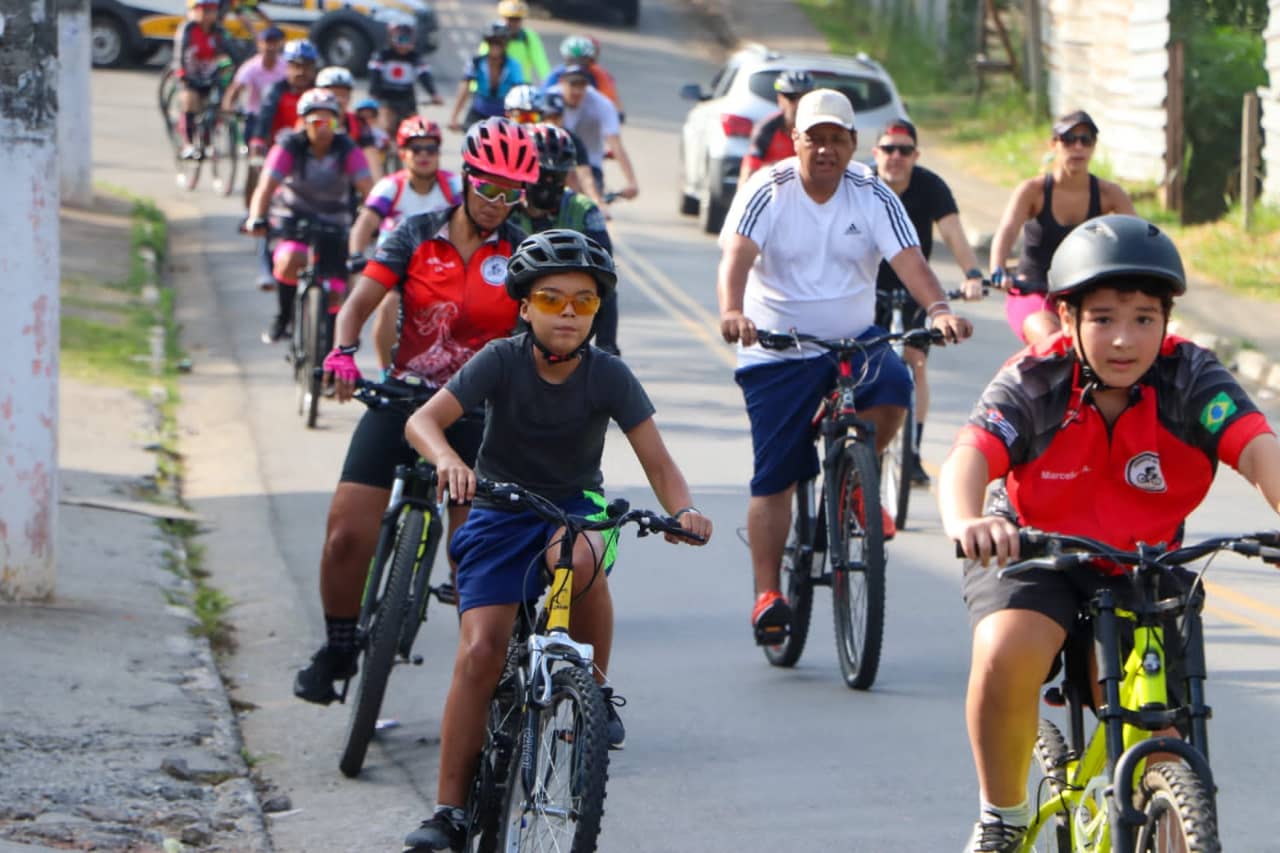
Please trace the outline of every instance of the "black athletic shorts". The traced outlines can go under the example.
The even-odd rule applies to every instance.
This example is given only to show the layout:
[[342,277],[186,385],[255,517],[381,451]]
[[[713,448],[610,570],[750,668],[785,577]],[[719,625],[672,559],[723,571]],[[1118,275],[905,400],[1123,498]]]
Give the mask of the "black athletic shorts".
[[[361,418],[353,434],[340,477],[340,482],[361,484],[389,490],[394,482],[397,465],[415,463],[419,457],[405,439],[404,432],[408,417],[402,412],[391,409],[368,409]],[[465,414],[444,433],[451,445],[467,465],[474,468],[483,433],[484,421],[482,411]]]
[[[973,627],[986,616],[997,611],[1011,609],[1031,610],[1048,616],[1066,630],[1070,630],[1082,608],[1101,588],[1108,587],[1116,591],[1116,603],[1123,607],[1131,600],[1132,582],[1126,577],[1110,576],[1092,568],[1082,567],[1066,571],[1035,569],[1010,577],[1000,578],[994,559],[986,569],[980,563],[966,564],[962,582],[962,593]],[[1170,573],[1171,577],[1162,580],[1161,593],[1172,596],[1179,589],[1188,587],[1195,574],[1179,567]]]

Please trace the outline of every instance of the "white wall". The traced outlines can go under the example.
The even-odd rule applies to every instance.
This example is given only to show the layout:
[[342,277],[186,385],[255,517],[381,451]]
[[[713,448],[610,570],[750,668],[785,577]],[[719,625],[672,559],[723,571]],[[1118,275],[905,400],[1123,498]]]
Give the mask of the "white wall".
[[1099,156],[1110,164],[1117,178],[1143,181],[1161,181],[1164,175],[1165,127],[1167,114],[1165,110],[1169,0],[1117,0],[1105,4],[1084,0],[1048,0],[1044,9],[1045,48],[1050,110],[1056,116],[1081,108],[1090,113],[1100,127]]
[[1270,0],[1268,25],[1264,35],[1267,44],[1265,61],[1269,74],[1269,86],[1259,89],[1263,127],[1265,139],[1262,157],[1267,174],[1264,182],[1263,200],[1270,204],[1280,206],[1280,0]]

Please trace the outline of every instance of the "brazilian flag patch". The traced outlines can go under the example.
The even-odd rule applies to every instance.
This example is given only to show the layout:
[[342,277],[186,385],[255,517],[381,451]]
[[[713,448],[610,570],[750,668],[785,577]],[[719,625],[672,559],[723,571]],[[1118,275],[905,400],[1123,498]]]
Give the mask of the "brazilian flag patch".
[[1216,395],[1205,407],[1202,411],[1199,418],[1200,422],[1210,434],[1216,434],[1237,410],[1236,404],[1224,390]]

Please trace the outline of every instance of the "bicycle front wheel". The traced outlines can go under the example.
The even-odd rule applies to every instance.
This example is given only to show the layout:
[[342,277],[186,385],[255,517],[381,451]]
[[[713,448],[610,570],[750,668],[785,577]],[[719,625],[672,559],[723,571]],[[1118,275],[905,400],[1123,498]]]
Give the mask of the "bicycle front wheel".
[[885,556],[876,458],[870,446],[860,442],[849,442],[837,461],[835,488],[828,487],[828,508],[831,551],[834,616],[837,650],[845,682],[851,689],[868,689],[875,681],[880,660],[885,606]]
[[300,413],[304,415],[307,428],[315,428],[317,421],[322,379],[317,370],[323,362],[323,325],[327,308],[325,304],[326,297],[323,288],[313,285],[301,289],[301,351],[296,375],[300,402]]
[[167,135],[175,154],[182,149],[183,142],[179,129],[179,120],[182,115],[180,100],[177,96],[179,82],[171,65],[161,75],[158,90],[158,103]]
[[210,152],[213,189],[222,196],[230,196],[234,191],[238,169],[240,144],[239,123],[232,115],[219,117],[215,122],[211,136]]
[[905,528],[911,491],[910,472],[916,449],[914,439],[915,421],[913,393],[903,425],[880,456],[880,489],[881,505],[893,515],[896,526],[900,530]]
[[409,613],[409,592],[415,566],[420,556],[425,522],[421,510],[408,509],[403,512],[389,558],[391,562],[382,573],[386,583],[378,597],[370,625],[355,697],[351,707],[343,751],[339,765],[344,776],[353,777],[360,773],[367,753],[368,746],[374,735],[403,624]]
[[1222,849],[1218,834],[1215,802],[1211,790],[1197,774],[1185,765],[1165,762],[1150,765],[1144,773],[1138,803],[1146,819],[1138,834],[1136,849],[1140,853],[1165,853],[1171,851],[1190,853],[1219,853]]
[[[601,826],[608,770],[607,714],[603,695],[587,670],[565,666],[552,674],[552,700],[545,709],[528,711],[536,716],[536,726],[523,726],[510,764],[501,850],[508,852],[553,850],[586,853],[595,850]],[[531,759],[528,766],[520,759],[527,755]]]
[[[1028,786],[1029,802],[1035,815],[1039,809],[1066,790],[1065,776],[1068,758],[1068,748],[1064,738],[1057,726],[1052,721],[1041,719],[1039,725],[1034,751],[1034,762],[1031,768]],[[1064,811],[1054,816],[1040,826],[1035,839],[1035,850],[1039,853],[1072,853],[1072,844],[1068,814],[1064,807]]]
[[806,492],[811,492],[811,485],[801,483],[796,486],[795,504],[792,530],[785,547],[781,570],[782,591],[792,611],[791,631],[783,642],[762,647],[767,660],[776,667],[792,667],[799,661],[805,645],[811,617],[814,592],[812,577],[814,520],[810,518]]

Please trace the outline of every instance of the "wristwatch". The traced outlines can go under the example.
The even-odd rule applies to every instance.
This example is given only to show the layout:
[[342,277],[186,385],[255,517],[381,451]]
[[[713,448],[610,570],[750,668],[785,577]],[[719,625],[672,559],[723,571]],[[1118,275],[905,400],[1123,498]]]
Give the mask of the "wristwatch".
[[980,279],[984,278],[983,272],[979,269],[975,267],[970,269],[965,273],[966,279]]
[[695,512],[700,515],[704,514],[695,506],[688,506],[678,510],[672,517],[677,520],[684,514],[691,512]]

